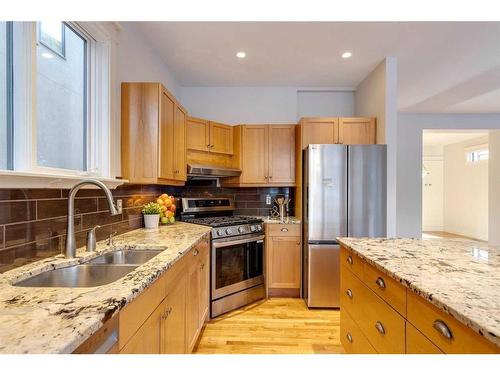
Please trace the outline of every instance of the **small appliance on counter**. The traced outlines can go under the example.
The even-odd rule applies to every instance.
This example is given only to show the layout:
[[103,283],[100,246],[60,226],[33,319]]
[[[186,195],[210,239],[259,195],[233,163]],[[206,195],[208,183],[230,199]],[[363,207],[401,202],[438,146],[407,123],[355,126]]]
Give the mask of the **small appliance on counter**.
[[386,145],[355,145],[313,144],[304,150],[303,199],[304,216],[303,227],[303,287],[304,299],[309,307],[339,307],[340,299],[340,246],[337,241],[336,237],[385,237],[386,233]]
[[262,219],[245,216],[237,216],[233,214],[235,206],[232,198],[182,198],[182,206],[181,221],[212,227],[211,234],[212,239],[210,253],[210,296],[211,304],[210,309],[212,318],[265,297],[264,274],[264,228]]

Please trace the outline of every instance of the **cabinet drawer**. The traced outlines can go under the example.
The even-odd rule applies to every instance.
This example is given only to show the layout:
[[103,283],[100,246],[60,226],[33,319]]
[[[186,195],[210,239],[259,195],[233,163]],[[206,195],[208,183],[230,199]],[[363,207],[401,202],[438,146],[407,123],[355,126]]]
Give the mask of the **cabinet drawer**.
[[443,354],[443,352],[426,337],[411,324],[407,322],[406,325],[406,354]]
[[365,335],[376,351],[380,353],[405,353],[405,320],[393,309],[365,285],[344,265],[341,272],[341,310],[346,309]]
[[366,285],[403,316],[406,316],[406,288],[397,281],[365,262],[363,262],[363,280]]
[[466,354],[489,353],[499,353],[500,349],[495,345],[484,338],[451,316],[423,299],[423,298],[408,290],[407,293],[407,319],[421,332],[445,353]]
[[355,255],[350,251],[345,248],[346,247],[341,246],[340,259],[340,264],[345,266],[352,272],[361,279],[363,278],[363,265],[364,261],[362,261],[359,257]]
[[296,236],[301,237],[300,224],[276,224],[272,223],[274,224],[267,224],[266,231],[266,235],[269,236],[281,236],[279,237],[288,236]]
[[340,326],[341,342],[347,354],[376,354],[375,350],[364,335],[361,330],[350,316],[348,312],[344,308],[340,312]]

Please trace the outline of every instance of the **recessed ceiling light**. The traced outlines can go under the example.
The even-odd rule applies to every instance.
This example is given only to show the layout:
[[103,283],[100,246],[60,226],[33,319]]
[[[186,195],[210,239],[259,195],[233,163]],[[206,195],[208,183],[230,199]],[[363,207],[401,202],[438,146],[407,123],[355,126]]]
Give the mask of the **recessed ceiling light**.
[[43,52],[42,55],[42,57],[49,59],[51,59],[55,56],[52,54],[47,52]]
[[236,57],[240,58],[241,59],[245,58],[246,57],[246,53],[242,51],[236,53]]
[[345,59],[347,59],[351,57],[352,55],[353,54],[349,51],[345,51],[347,52],[342,53],[341,57]]

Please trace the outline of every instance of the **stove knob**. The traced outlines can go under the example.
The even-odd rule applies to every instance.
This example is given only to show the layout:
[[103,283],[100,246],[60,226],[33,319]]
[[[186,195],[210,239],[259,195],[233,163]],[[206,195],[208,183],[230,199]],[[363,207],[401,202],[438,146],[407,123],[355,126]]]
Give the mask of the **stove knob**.
[[255,232],[257,229],[255,225],[251,225],[250,227],[250,231],[253,232]]
[[227,235],[231,235],[232,233],[232,232],[231,228],[227,228],[225,232]]
[[240,226],[238,229],[239,234],[240,233],[244,233],[245,231],[244,227]]
[[217,230],[217,235],[219,236],[223,236],[223,234],[224,234],[222,230],[218,229],[220,230]]
[[257,225],[257,230],[260,231],[262,230],[262,226],[260,225],[261,224]]

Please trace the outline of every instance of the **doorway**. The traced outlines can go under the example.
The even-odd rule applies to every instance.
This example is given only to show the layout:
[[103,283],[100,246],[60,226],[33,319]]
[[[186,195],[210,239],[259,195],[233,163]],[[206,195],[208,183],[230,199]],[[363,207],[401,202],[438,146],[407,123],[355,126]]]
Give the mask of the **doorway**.
[[422,238],[464,238],[484,241],[488,241],[488,169],[489,149],[488,130],[439,130],[424,130],[423,134],[422,187]]

